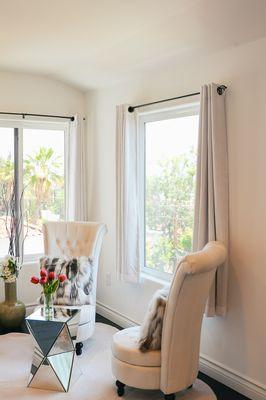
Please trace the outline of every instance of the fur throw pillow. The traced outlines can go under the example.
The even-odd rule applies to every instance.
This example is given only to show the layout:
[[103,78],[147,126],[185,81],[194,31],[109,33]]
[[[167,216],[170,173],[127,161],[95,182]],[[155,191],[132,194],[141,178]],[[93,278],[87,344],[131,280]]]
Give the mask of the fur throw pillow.
[[[68,280],[59,283],[58,289],[52,298],[55,305],[78,305],[93,304],[93,298],[92,294],[93,286],[93,261],[91,258],[84,256],[76,258],[61,258],[44,256],[40,260],[40,267],[45,269],[49,272],[53,271],[58,275],[61,273],[66,275]],[[38,302],[43,303],[43,296],[41,296]]]
[[152,350],[157,350],[161,349],[161,343],[163,322],[164,314],[168,295],[169,291],[169,287],[165,287],[165,288],[158,290],[154,295],[149,305],[148,310],[140,330],[139,347],[140,351],[145,352]]

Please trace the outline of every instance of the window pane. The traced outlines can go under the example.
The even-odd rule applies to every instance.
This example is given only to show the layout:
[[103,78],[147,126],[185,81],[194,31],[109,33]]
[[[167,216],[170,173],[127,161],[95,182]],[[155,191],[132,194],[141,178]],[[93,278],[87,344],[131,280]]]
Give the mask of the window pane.
[[14,128],[6,128],[0,127],[0,139],[1,143],[0,150],[0,258],[8,254],[9,242],[6,228],[6,224],[10,227],[10,217],[6,217],[6,211],[5,202],[10,200],[10,197],[12,189],[14,176]]
[[28,233],[25,241],[24,250],[25,255],[43,253],[42,223],[46,220],[52,220],[56,221],[65,219],[64,172],[64,131],[32,129],[23,129],[23,152],[24,174],[24,206],[27,217],[27,221],[25,229]]
[[145,246],[146,258],[146,267],[160,272],[173,273],[178,259],[192,250],[192,237],[194,209],[196,158],[198,127],[198,116],[193,115],[171,119],[145,123],[146,141],[146,179],[145,232],[146,242]]

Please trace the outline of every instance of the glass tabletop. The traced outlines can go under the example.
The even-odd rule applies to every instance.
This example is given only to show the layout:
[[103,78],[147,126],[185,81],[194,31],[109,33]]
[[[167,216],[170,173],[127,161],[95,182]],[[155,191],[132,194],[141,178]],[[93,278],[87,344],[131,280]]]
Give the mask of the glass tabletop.
[[[67,322],[77,315],[80,311],[80,308],[71,308],[56,306],[54,308],[54,314],[53,318],[50,319],[50,321],[62,323]],[[26,320],[46,321],[46,319],[44,315],[44,310],[42,306],[41,305],[38,309],[27,317]]]

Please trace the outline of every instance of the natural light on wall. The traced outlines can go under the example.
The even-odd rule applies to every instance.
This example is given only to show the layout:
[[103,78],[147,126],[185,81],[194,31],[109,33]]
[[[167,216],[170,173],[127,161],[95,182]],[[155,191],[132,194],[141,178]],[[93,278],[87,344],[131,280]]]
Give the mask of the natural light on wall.
[[144,127],[145,135],[145,167],[146,171],[145,184],[145,265],[144,270],[158,276],[172,274],[178,259],[192,250],[192,243],[196,169],[196,163],[198,128],[198,112],[181,116],[177,113],[175,117],[169,118],[161,116],[159,120],[145,121]]

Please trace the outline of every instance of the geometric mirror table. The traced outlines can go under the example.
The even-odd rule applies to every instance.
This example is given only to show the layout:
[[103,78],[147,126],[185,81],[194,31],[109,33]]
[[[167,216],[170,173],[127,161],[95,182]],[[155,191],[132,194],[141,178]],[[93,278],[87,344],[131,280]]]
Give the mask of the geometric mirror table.
[[[29,381],[28,386],[48,390],[62,391],[67,392],[73,380],[72,372],[75,355],[75,344],[80,316],[80,309],[69,309],[66,307],[54,307],[54,317],[48,320],[44,317],[43,307],[40,307],[32,314],[26,318],[26,323],[34,342],[34,352]],[[79,372],[75,378],[77,379],[81,374]]]

